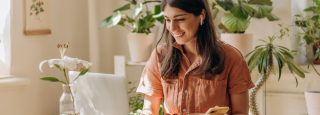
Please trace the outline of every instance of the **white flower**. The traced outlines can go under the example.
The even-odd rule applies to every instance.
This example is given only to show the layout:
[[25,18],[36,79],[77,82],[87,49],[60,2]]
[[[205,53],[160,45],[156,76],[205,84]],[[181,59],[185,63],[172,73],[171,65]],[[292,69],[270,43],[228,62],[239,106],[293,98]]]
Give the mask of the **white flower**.
[[45,60],[40,63],[39,68],[42,73],[42,69],[41,68],[44,63],[48,62],[49,66],[52,67],[55,65],[53,64],[58,64],[62,70],[63,69],[68,68],[69,70],[73,70],[76,69],[78,64],[81,63],[87,68],[93,65],[92,64],[92,63],[82,60],[81,60],[77,58],[71,58],[66,56],[65,55],[63,59],[55,59]]

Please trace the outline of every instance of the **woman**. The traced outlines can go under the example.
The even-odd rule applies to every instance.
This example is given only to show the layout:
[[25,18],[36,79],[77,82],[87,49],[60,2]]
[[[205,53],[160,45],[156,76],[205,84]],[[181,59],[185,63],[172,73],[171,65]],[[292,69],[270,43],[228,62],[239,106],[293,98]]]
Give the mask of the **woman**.
[[[161,99],[164,98],[164,105],[165,113],[170,115],[196,113],[204,113],[210,108],[217,106],[229,106],[228,115],[247,115],[249,107],[248,97],[248,89],[254,87],[246,62],[240,52],[231,46],[219,41],[216,35],[209,7],[207,0],[162,0],[161,6],[166,21],[164,25],[162,36],[146,65],[143,73],[141,79],[137,92],[145,95],[144,108],[142,112],[143,115],[157,115],[160,107]],[[165,38],[165,43],[158,46],[162,38]]]

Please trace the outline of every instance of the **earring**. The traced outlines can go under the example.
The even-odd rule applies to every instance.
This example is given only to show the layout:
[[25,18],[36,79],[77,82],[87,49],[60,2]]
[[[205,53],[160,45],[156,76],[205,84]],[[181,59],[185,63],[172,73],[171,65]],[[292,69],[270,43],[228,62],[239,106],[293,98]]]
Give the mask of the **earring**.
[[203,15],[200,15],[200,19],[201,19],[200,25],[203,25],[204,21],[203,23]]

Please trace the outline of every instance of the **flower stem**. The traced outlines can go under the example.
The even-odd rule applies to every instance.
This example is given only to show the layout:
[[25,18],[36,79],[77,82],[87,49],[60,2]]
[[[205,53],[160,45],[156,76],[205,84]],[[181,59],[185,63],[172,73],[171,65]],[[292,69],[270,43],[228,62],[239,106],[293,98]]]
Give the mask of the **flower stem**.
[[70,91],[70,93],[72,97],[73,109],[73,113],[76,114],[75,111],[75,101],[71,88],[69,84],[68,87]]
[[[63,69],[64,75],[66,79],[67,83],[67,85],[69,85],[69,81],[67,75],[66,76],[66,71],[67,70]],[[65,67],[64,66],[64,68],[65,68]]]
[[[68,78],[66,74],[66,70],[64,69],[63,68],[64,75],[67,81],[67,84],[70,91],[71,97],[72,95],[73,103],[73,111],[75,115],[75,100],[72,92]],[[64,66],[64,68],[65,68],[65,67]]]

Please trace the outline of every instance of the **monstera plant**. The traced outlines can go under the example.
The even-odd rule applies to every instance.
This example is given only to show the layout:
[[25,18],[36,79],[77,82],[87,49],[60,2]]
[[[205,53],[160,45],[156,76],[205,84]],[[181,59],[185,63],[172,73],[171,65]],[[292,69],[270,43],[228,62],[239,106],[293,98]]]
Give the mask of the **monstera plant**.
[[232,0],[210,0],[213,2],[212,13],[213,11],[213,16],[215,19],[217,14],[220,10],[221,11],[225,14],[224,15],[221,19],[221,23],[218,27],[223,31],[221,32],[230,33],[244,33],[247,28],[249,27],[251,17],[252,18],[257,18],[259,19],[266,18],[270,21],[275,21],[279,20],[279,18],[270,12],[274,9],[273,8],[271,0],[237,0],[237,2],[233,2]]
[[[288,27],[280,30],[280,34],[279,36],[273,35],[274,36],[269,36],[269,41],[266,41],[261,39],[259,40],[265,43],[265,45],[260,45],[256,46],[254,50],[247,54],[245,57],[246,59],[250,54],[251,56],[247,62],[250,72],[256,67],[258,67],[258,70],[261,75],[261,76],[257,82],[255,83],[255,87],[249,90],[250,97],[249,101],[250,105],[250,112],[254,115],[259,115],[258,109],[256,103],[256,95],[259,90],[265,84],[267,79],[269,78],[271,73],[275,73],[273,62],[274,62],[273,57],[277,60],[277,63],[279,71],[279,76],[278,80],[280,80],[281,76],[282,69],[285,65],[285,63],[288,67],[290,71],[294,76],[296,81],[296,86],[298,86],[298,81],[295,75],[295,74],[302,78],[306,78],[304,73],[308,73],[308,72],[304,70],[293,61],[294,57],[291,53],[295,53],[298,51],[291,51],[287,48],[282,46],[277,45],[273,45],[273,41],[277,38],[282,39],[282,37],[289,33],[289,31]],[[280,28],[284,25],[279,24]]]

